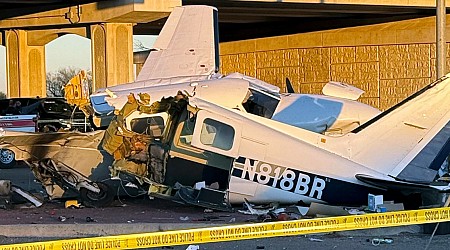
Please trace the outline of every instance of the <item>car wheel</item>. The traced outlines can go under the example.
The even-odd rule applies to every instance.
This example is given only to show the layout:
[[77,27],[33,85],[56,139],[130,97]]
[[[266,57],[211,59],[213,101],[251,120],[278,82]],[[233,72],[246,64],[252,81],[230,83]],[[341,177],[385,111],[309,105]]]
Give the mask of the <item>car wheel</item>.
[[86,206],[87,207],[103,207],[107,206],[113,202],[115,196],[114,191],[111,187],[106,184],[101,182],[96,182],[98,183],[95,183],[100,190],[100,192],[96,193],[86,188],[80,188],[80,196],[82,204]]
[[16,165],[15,154],[14,152],[8,149],[0,149],[0,168],[4,169],[8,169],[13,167]]
[[53,132],[57,132],[58,130],[56,126],[49,124],[45,125],[40,129],[40,132],[48,133]]

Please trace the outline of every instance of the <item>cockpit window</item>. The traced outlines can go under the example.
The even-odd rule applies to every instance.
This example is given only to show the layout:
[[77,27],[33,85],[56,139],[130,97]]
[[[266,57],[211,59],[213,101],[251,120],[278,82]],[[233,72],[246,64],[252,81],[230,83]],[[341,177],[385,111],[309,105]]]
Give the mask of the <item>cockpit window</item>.
[[279,99],[254,89],[249,89],[248,97],[246,99],[242,104],[246,111],[249,113],[268,118],[271,118],[279,102]]

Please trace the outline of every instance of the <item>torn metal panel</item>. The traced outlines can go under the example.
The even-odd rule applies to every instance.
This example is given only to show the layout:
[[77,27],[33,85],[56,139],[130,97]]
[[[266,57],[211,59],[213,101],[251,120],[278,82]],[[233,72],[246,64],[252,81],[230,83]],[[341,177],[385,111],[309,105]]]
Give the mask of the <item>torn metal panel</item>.
[[13,186],[11,188],[12,192],[13,191],[21,196],[30,202],[37,207],[39,207],[43,205],[43,202],[39,200],[39,199],[28,192],[25,191],[17,187]]

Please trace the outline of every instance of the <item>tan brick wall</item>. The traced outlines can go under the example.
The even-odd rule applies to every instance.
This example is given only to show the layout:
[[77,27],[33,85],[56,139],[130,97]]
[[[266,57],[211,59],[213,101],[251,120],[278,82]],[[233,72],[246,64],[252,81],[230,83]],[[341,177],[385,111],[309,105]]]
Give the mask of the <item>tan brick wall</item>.
[[[424,18],[412,20],[377,25],[291,35],[225,43],[221,44],[221,70],[223,74],[235,72],[240,72],[260,79],[285,89],[285,77],[289,78],[296,92],[320,94],[323,86],[329,81],[340,81],[351,84],[366,91],[361,98],[361,101],[384,110],[394,105],[435,79],[435,69],[436,59],[434,29],[434,18]],[[450,69],[450,46],[447,46],[447,69]],[[450,30],[447,26],[447,39],[450,40]]]

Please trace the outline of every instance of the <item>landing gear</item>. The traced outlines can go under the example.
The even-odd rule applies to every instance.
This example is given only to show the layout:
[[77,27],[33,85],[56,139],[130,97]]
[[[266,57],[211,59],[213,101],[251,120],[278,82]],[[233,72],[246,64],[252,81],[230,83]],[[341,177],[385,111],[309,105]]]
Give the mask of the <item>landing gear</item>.
[[62,188],[64,190],[71,190],[79,194],[82,204],[88,207],[101,207],[109,205],[115,199],[115,192],[110,186],[102,182],[93,182],[86,176],[67,165],[60,162],[53,161],[52,159],[45,159],[38,162],[31,163],[29,162],[24,162],[29,166],[36,178],[38,180],[45,186],[51,186],[55,184]]
[[87,188],[82,187],[79,191],[82,204],[86,206],[87,207],[101,207],[108,206],[114,200],[115,194],[111,188],[106,184],[101,182],[96,182],[98,183],[92,183],[91,185],[95,186],[101,191],[97,192],[92,191]]

